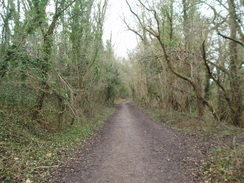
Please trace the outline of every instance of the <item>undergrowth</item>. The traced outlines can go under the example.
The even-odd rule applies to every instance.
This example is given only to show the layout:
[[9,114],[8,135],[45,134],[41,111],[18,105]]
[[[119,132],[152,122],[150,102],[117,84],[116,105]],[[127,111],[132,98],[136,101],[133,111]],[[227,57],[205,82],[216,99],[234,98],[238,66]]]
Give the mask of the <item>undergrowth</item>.
[[[80,142],[85,141],[94,134],[95,130],[101,127],[108,117],[112,112],[111,108],[103,108],[93,117],[88,119],[80,125],[66,126],[60,131],[49,131],[42,128],[36,124],[27,123],[19,119],[14,119],[2,112],[0,112],[0,151],[0,182],[4,183],[31,182],[38,182],[48,175],[51,170],[60,164],[65,155],[77,146]],[[17,116],[13,114],[12,116]]]
[[[147,113],[157,122],[166,124],[172,128],[180,131],[187,134],[193,134],[203,136],[207,136],[211,139],[213,139],[216,143],[215,147],[207,153],[208,157],[206,162],[204,163],[203,168],[205,183],[239,183],[243,182],[244,178],[244,146],[243,142],[244,136],[244,129],[236,127],[230,124],[223,122],[217,122],[212,119],[207,117],[203,118],[200,118],[190,114],[185,114],[177,112],[173,112],[169,113],[163,111],[157,108],[150,108],[146,109]],[[220,138],[224,139],[224,143],[217,143]]]
[[243,145],[235,146],[231,147],[231,146],[226,145],[221,147],[215,147],[217,148],[211,150],[209,154],[209,160],[205,166],[204,168],[205,172],[205,183],[225,183],[223,182],[230,183],[242,183],[244,179],[244,147]]

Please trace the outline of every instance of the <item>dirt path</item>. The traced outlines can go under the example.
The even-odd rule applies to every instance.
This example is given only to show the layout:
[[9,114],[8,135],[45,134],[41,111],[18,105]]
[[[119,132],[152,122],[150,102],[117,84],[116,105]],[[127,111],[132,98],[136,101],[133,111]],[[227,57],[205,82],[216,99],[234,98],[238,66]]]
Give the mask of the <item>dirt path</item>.
[[192,167],[194,167],[194,159],[199,159],[201,153],[195,149],[195,144],[179,133],[164,126],[157,124],[151,120],[142,111],[129,104],[125,103],[117,106],[117,112],[110,118],[108,123],[105,126],[100,141],[94,144],[89,150],[78,157],[68,166],[60,168],[56,176],[49,182],[68,183],[184,183],[199,182],[193,174]]

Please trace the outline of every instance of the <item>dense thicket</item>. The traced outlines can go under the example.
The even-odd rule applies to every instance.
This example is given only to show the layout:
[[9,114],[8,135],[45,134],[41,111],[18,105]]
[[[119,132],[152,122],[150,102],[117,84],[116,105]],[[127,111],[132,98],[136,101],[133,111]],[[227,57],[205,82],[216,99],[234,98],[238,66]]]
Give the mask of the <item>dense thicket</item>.
[[239,127],[243,120],[243,72],[244,46],[243,11],[244,5],[242,1],[236,0],[218,0],[214,1],[186,0],[162,0],[148,1],[138,0],[133,3],[126,1],[131,13],[138,25],[131,24],[124,18],[125,26],[138,36],[140,44],[136,50],[130,54],[130,73],[129,87],[133,97],[137,102],[152,106],[156,106],[169,111],[178,111],[187,113],[197,111],[200,117],[211,112],[212,116],[217,120],[226,120]]
[[0,75],[0,99],[1,113],[18,115],[19,118],[24,117],[23,123],[38,123],[49,128],[57,129],[64,124],[72,124],[76,122],[81,122],[84,117],[91,115],[97,103],[103,104],[112,103],[115,97],[115,92],[120,84],[119,76],[110,39],[105,45],[102,40],[104,19],[107,7],[107,0],[102,1],[86,0],[1,0],[0,5],[1,12]]

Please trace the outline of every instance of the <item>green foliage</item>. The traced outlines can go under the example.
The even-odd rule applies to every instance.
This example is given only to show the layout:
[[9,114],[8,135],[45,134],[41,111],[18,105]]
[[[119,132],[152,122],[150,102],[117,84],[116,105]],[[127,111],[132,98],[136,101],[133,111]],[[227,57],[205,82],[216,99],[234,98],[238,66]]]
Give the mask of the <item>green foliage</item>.
[[105,79],[106,84],[105,87],[105,91],[106,101],[108,101],[108,102],[113,104],[117,93],[117,89],[121,83],[119,82],[121,82],[119,76],[118,70],[111,65],[111,66],[106,68],[105,73],[106,71],[107,75]]
[[1,182],[6,183],[23,182],[29,179],[34,182],[38,182],[44,179],[52,169],[62,162],[71,149],[79,148],[78,144],[85,141],[90,137],[94,135],[94,131],[102,126],[108,117],[114,111],[109,108],[97,107],[97,112],[95,117],[86,120],[86,121],[83,125],[63,126],[62,131],[54,132],[45,130],[40,126],[34,123],[21,121],[25,119],[16,119],[15,114],[10,118],[3,113],[0,113],[1,117],[0,120],[0,139],[3,139],[0,143],[0,178]]
[[[81,1],[65,0],[51,1],[45,0],[41,1],[31,0],[26,1],[12,0],[8,1],[4,0],[0,2],[1,17],[4,22],[0,27],[1,31],[0,56],[0,151],[0,182],[24,182],[29,179],[34,182],[44,178],[50,168],[58,164],[62,155],[79,142],[93,135],[94,129],[100,127],[110,113],[105,107],[111,105],[118,95],[118,89],[122,86],[111,42],[107,46],[102,42],[103,27],[107,4],[107,0],[101,1],[87,0]],[[57,6],[55,10],[53,4]]]

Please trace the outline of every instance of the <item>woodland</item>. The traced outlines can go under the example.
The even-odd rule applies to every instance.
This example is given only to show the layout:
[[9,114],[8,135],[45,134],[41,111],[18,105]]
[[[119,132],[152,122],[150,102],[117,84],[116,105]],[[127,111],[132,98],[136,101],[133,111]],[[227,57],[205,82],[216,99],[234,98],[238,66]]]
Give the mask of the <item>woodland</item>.
[[[202,2],[197,0],[167,1],[160,2],[160,7],[156,4],[138,0],[138,5],[143,10],[139,13],[127,2],[131,12],[138,23],[137,27],[132,27],[124,20],[127,28],[136,34],[141,40],[140,44],[135,52],[130,54],[130,58],[132,61],[132,67],[136,70],[131,77],[135,78],[131,84],[132,96],[143,103],[154,103],[168,110],[173,110],[188,113],[196,111],[199,117],[203,116],[206,113],[210,113],[217,120],[226,120],[237,126],[241,126],[241,119],[243,108],[242,101],[243,51],[243,1],[206,1]],[[182,7],[178,11],[176,7]]]
[[[82,139],[93,135],[93,130],[99,128],[102,124],[113,111],[112,107],[119,99],[128,100],[147,109],[157,109],[157,113],[179,114],[191,116],[198,120],[195,126],[199,123],[219,125],[224,124],[232,129],[243,132],[244,120],[243,106],[244,44],[244,0],[155,0],[149,1],[143,0],[125,1],[130,11],[130,16],[135,20],[132,24],[126,16],[122,20],[126,29],[134,33],[138,39],[138,44],[136,48],[128,53],[128,58],[118,58],[113,47],[113,39],[103,41],[104,26],[109,0],[0,0],[0,7],[0,181],[7,182],[19,182],[38,179],[45,177],[47,169],[51,168],[59,159],[54,155],[58,152],[65,151]],[[233,166],[237,166],[243,161],[243,150],[234,150],[238,152],[238,164],[233,160]],[[241,168],[233,172],[241,176]],[[83,137],[77,137],[83,132]],[[226,153],[230,155],[231,149]],[[49,152],[52,147],[54,152]]]

